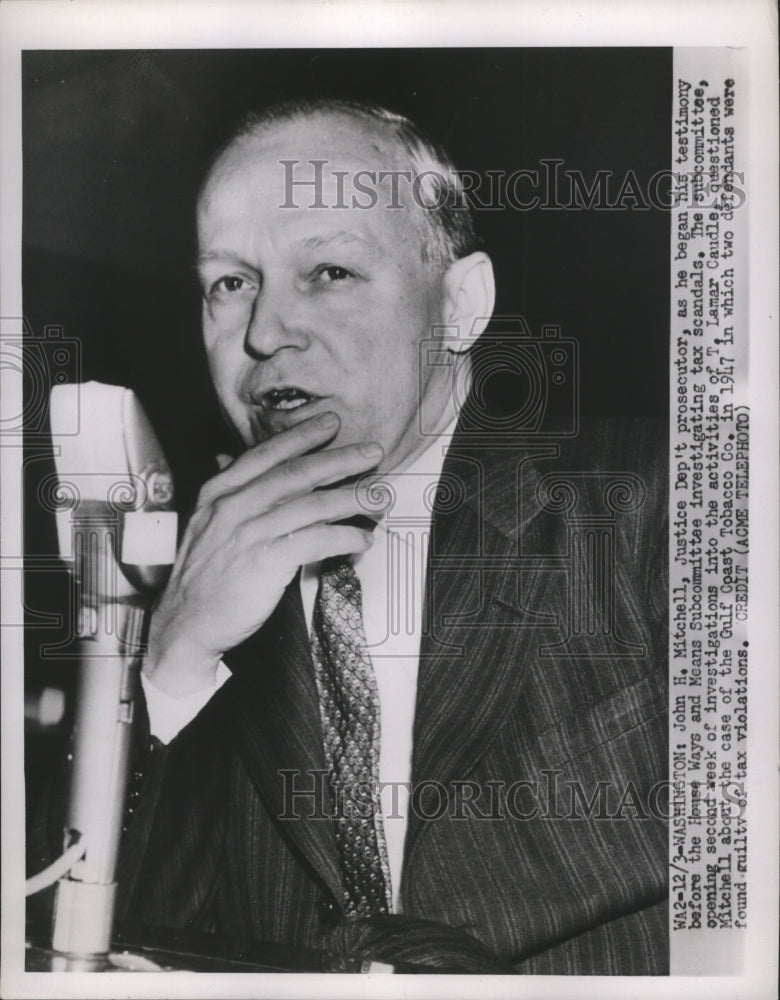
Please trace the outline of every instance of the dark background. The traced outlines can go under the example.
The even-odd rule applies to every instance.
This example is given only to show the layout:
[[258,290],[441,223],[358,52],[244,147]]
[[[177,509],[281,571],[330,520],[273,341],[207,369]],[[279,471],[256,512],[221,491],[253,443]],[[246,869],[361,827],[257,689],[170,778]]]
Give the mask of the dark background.
[[[633,169],[645,191],[648,177],[670,167],[671,49],[377,49],[371,50],[38,51],[23,54],[23,281],[25,314],[32,339],[41,340],[48,324],[60,327],[70,356],[63,368],[68,378],[91,379],[133,387],[150,415],[174,469],[181,504],[186,507],[200,482],[213,471],[212,455],[228,443],[211,392],[199,336],[199,302],[194,279],[194,197],[205,160],[242,112],[278,99],[302,96],[339,96],[374,101],[408,115],[447,147],[459,169],[483,172],[539,169],[541,158],[561,158],[563,170],[580,170],[589,184],[599,170],[611,170],[618,180]],[[666,416],[669,306],[669,217],[662,210],[512,210],[475,212],[480,243],[494,260],[498,289],[497,316],[523,316],[533,333],[550,323],[580,343],[580,411],[585,415]],[[31,561],[26,583],[28,687],[64,681],[73,665],[40,657],[40,644],[57,642],[59,625],[40,626],[39,615],[64,606],[67,578],[45,563],[57,550],[53,521],[36,500],[36,485],[53,467],[49,447],[34,435],[46,430],[45,390],[55,366],[45,343],[36,356],[45,358],[43,382],[28,368],[26,382],[28,420],[26,542]],[[488,388],[499,407],[513,388],[498,376]],[[34,789],[37,772],[35,760],[28,764],[29,787]]]

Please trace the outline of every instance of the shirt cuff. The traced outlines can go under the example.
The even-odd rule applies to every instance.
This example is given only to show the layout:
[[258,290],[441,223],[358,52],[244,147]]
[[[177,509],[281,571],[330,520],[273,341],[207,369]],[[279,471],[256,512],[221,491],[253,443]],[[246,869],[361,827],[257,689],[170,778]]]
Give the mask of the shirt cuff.
[[167,746],[186,725],[194,719],[231,675],[230,671],[221,660],[217,668],[214,684],[181,697],[171,696],[157,688],[145,674],[141,673],[141,682],[146,702],[150,730],[150,734]]

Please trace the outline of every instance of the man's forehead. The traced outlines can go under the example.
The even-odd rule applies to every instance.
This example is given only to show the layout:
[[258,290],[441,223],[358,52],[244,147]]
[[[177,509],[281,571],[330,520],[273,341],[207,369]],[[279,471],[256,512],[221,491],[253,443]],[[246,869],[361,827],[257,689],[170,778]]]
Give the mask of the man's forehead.
[[262,175],[265,184],[275,184],[281,187],[294,183],[292,191],[305,191],[305,186],[295,187],[295,181],[321,177],[323,182],[343,186],[348,182],[352,182],[359,171],[375,172],[410,170],[409,158],[402,147],[382,125],[340,112],[317,112],[307,116],[262,126],[258,132],[239,136],[223,153],[212,170],[204,192],[208,196],[218,184],[250,174]]
[[410,162],[402,147],[383,133],[382,128],[344,114],[318,114],[265,127],[258,133],[239,137],[217,161],[201,195],[198,207],[200,240],[221,242],[223,233],[240,232],[257,224],[288,242],[331,240],[338,229],[343,240],[350,230],[378,248],[390,241],[406,248],[410,240],[422,250],[423,238],[422,219],[412,204]]

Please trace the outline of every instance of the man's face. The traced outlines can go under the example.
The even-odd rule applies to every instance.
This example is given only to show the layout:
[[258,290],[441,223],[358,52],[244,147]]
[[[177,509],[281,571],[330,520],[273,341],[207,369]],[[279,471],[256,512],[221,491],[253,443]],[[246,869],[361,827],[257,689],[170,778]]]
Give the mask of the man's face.
[[[352,179],[358,170],[406,169],[380,132],[343,116],[320,115],[276,126],[258,136],[240,139],[221,157],[201,197],[198,214],[199,266],[203,295],[203,331],[212,376],[223,410],[247,447],[322,411],[336,411],[342,427],[330,446],[377,440],[386,452],[381,468],[392,468],[421,449],[418,408],[424,392],[427,411],[447,413],[451,372],[444,365],[420,375],[420,343],[442,319],[443,273],[421,263],[421,212],[410,205],[392,209],[389,187],[379,187],[375,208],[351,207]],[[326,160],[320,196],[328,208],[311,208],[316,195],[311,187],[285,187],[286,169],[281,161],[298,161],[291,176],[297,181],[314,177],[309,160]],[[339,200],[337,181],[345,192]]]

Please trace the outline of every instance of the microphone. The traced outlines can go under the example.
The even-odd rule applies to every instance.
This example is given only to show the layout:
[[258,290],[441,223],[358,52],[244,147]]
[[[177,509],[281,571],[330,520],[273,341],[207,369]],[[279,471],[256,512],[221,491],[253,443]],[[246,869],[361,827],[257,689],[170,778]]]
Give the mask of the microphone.
[[[142,660],[145,616],[156,593],[164,584],[175,556],[177,527],[172,476],[151,424],[131,389],[90,382],[56,386],[51,392],[50,415],[59,493],[67,502],[56,514],[60,555],[68,564],[73,581],[78,681],[72,752],[71,783],[65,847],[78,837],[85,846],[84,854],[58,883],[52,946],[56,951],[83,958],[105,955],[109,952],[116,886],[115,871],[122,826],[129,759],[134,693]],[[78,433],[72,434],[74,414],[78,419]]]

